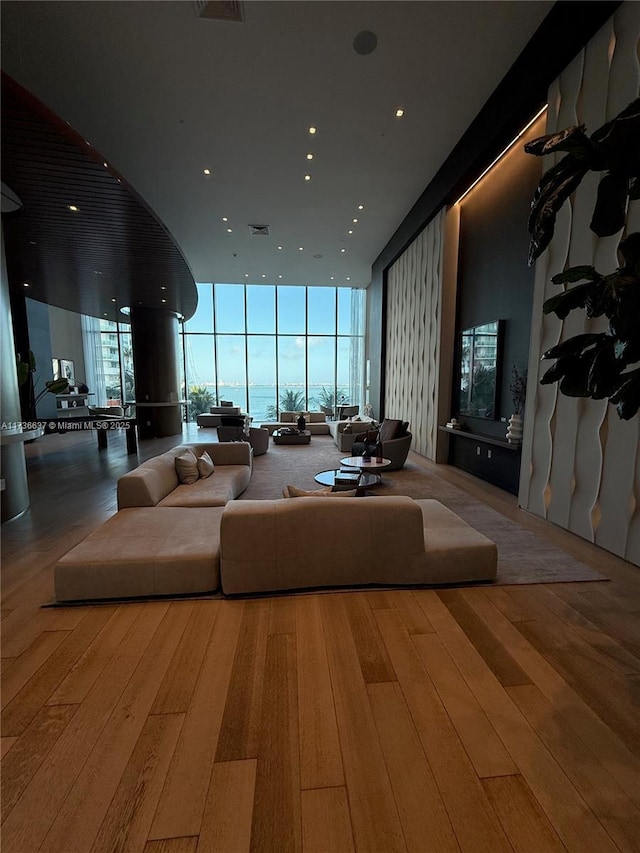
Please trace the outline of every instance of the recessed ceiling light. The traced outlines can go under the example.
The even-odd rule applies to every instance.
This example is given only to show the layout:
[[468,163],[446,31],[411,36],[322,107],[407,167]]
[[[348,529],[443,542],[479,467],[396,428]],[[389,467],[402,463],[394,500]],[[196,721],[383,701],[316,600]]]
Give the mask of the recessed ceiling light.
[[307,174],[304,176],[304,180],[306,181],[310,181],[311,179],[311,175]]
[[105,312],[103,316],[105,317],[108,317],[108,314],[106,313]]
[[279,274],[278,278],[282,278],[281,274],[280,276]]
[[96,275],[102,275],[102,271],[97,269],[94,269],[93,272]]
[[360,204],[359,206],[358,204],[358,210],[362,210],[364,209],[364,205]]
[[223,215],[222,220],[223,222],[227,222],[228,221],[228,217],[224,216]]
[[262,274],[262,278],[266,278],[266,274]]
[[358,222],[358,218],[353,218],[353,223],[357,223]]
[[351,279],[351,277],[347,276],[346,279],[348,281],[352,280]]
[[313,153],[308,153],[306,156],[307,160],[312,160],[314,157]]
[[353,44],[353,49],[358,55],[365,56],[371,54],[377,48],[377,37],[375,32],[365,30],[360,32],[354,37]]
[[283,248],[282,246],[278,246],[277,248],[278,250],[282,250]]
[[117,301],[116,298],[112,298],[111,300],[114,304]]
[[317,128],[313,126],[310,126],[309,129],[309,133],[313,135],[314,134],[317,132]]
[[346,248],[341,248],[340,252],[343,253],[347,252],[346,251]]
[[225,229],[227,230],[227,233],[232,233],[232,229],[230,228]]
[[244,277],[247,278],[250,276],[247,274],[246,273]]
[[104,163],[103,161],[103,165],[106,169],[108,166],[108,165],[106,161]]
[[68,208],[70,211],[77,212],[79,211],[79,208],[75,205],[69,205]]
[[205,175],[209,176],[211,173],[210,169],[206,168],[203,171]]
[[399,108],[399,109],[396,110],[395,115],[398,118],[400,118],[404,116],[404,109]]
[[315,254],[313,255],[314,259],[321,259],[323,257],[322,254]]
[[166,286],[161,286],[160,289],[162,290],[166,290]]
[[351,235],[354,233],[352,229],[350,229],[349,231],[348,229],[348,234]]
[[161,301],[162,303],[166,303],[167,300],[166,299],[162,299]]
[[29,243],[31,245],[37,245],[37,242],[34,240],[30,240]]
[[304,247],[300,246],[299,249],[299,251],[303,251],[304,249]]
[[30,285],[29,282],[25,282],[27,281],[23,282],[23,287],[27,288],[31,286]]
[[331,280],[333,281],[335,278],[334,276],[331,276],[330,279]]

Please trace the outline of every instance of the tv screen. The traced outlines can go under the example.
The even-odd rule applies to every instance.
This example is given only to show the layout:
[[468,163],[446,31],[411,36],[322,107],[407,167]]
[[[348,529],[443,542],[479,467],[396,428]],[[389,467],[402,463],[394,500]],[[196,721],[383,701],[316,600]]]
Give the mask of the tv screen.
[[488,323],[472,327],[461,332],[460,337],[458,389],[458,412],[462,415],[491,419],[496,419],[498,415],[499,376],[503,326],[502,319]]

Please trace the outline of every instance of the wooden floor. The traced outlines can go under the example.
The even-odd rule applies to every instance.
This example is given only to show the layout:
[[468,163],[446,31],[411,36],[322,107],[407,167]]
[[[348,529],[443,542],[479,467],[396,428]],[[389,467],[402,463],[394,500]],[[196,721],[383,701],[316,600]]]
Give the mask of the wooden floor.
[[[431,476],[443,476],[613,577],[611,582],[417,591],[385,591],[281,597],[242,601],[202,600],[43,609],[39,605],[52,597],[52,562],[115,510],[114,480],[138,460],[126,456],[123,436],[111,438],[108,450],[98,454],[93,435],[50,436],[28,447],[32,505],[30,513],[3,526],[2,671],[2,853],[141,851],[145,853],[284,852],[441,851],[640,851],[640,570],[517,510],[514,498],[451,469],[425,465]],[[142,442],[141,456],[154,455],[176,441]]]

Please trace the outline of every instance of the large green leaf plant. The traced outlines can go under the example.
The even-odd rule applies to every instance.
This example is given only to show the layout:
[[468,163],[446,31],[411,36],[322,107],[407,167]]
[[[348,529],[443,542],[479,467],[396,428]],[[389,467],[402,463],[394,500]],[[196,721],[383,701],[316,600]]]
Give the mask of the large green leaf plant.
[[[605,317],[609,320],[607,332],[582,334],[566,339],[543,354],[542,359],[556,359],[555,363],[542,377],[541,384],[559,383],[560,392],[568,396],[610,400],[623,420],[636,415],[640,407],[640,233],[636,232],[627,235],[618,248],[621,264],[614,272],[600,273],[592,266],[583,265],[569,268],[551,278],[554,284],[568,286],[565,290],[543,303],[544,314],[554,313],[563,321],[574,309],[584,309],[589,318]],[[590,228],[598,237],[613,236],[625,226],[629,201],[640,198],[640,97],[617,116],[589,137],[583,125],[536,139],[524,146],[527,152],[541,157],[560,150],[568,153],[543,176],[532,201],[529,228],[531,235],[529,264],[539,257],[553,237],[557,212],[589,171],[605,172],[600,181]]]

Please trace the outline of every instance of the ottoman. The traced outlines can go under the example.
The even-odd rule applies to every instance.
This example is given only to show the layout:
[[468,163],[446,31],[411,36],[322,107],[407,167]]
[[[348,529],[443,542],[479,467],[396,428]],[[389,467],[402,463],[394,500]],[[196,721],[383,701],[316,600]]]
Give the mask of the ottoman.
[[59,560],[54,567],[55,594],[58,601],[72,601],[92,599],[127,598],[212,592],[219,588],[220,522],[224,507],[139,507],[122,509]]

